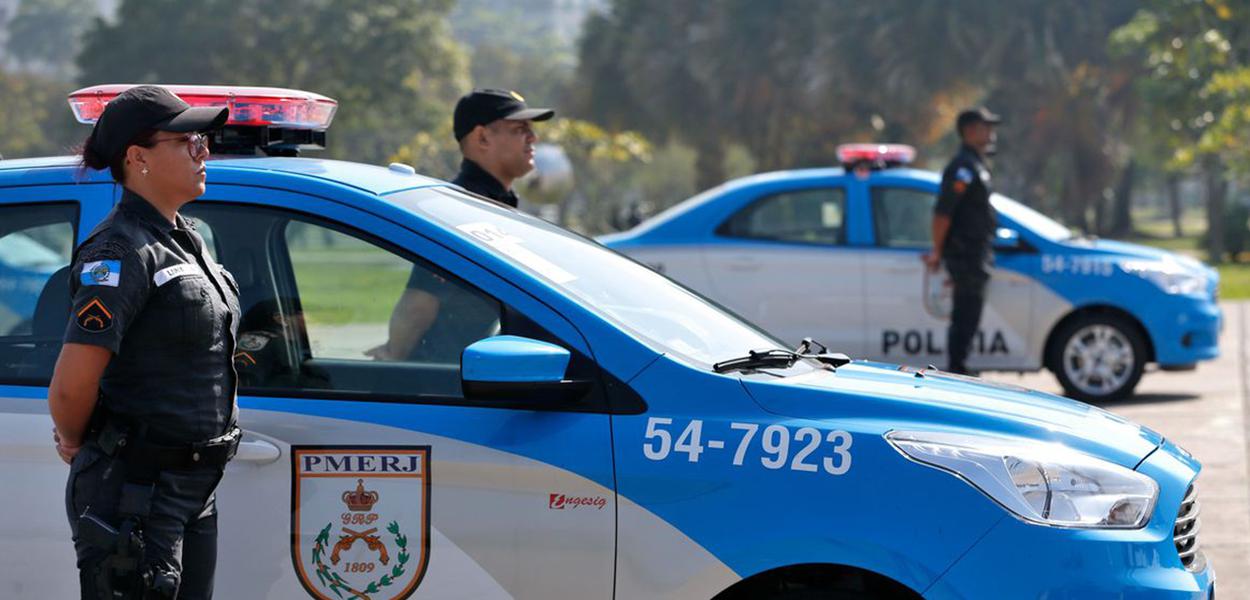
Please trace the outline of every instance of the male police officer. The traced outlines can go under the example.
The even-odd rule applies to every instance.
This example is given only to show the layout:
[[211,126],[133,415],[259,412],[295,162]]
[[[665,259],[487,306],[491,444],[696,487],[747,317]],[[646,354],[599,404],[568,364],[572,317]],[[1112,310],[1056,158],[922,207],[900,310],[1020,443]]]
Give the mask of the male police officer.
[[[491,89],[476,89],[459,99],[454,111],[453,130],[463,156],[459,173],[451,182],[469,191],[513,207],[518,206],[518,198],[512,188],[513,182],[534,169],[534,145],[538,140],[531,123],[552,119],[555,110],[544,108],[529,108],[521,95],[514,91]],[[365,352],[377,360],[408,360],[424,346],[435,353],[426,352],[425,358],[442,358],[437,355],[453,350],[456,358],[463,346],[486,335],[477,321],[493,321],[497,311],[483,303],[480,296],[422,267],[415,267],[406,289],[395,306],[390,320],[388,341]],[[448,307],[457,307],[456,319],[447,318]]]
[[933,250],[924,257],[930,271],[936,271],[944,262],[954,287],[954,304],[947,336],[948,371],[968,375],[966,360],[980,320],[993,261],[992,242],[997,223],[996,214],[990,203],[990,174],[985,163],[986,156],[992,152],[996,137],[994,127],[1001,121],[998,116],[982,107],[963,111],[957,116],[956,129],[961,141],[960,150],[944,169],[932,224]]

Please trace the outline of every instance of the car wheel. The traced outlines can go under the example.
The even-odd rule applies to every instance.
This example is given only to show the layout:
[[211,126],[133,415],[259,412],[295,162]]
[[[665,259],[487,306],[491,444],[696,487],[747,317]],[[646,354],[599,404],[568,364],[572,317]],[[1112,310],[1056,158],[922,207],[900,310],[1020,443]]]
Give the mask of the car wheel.
[[1111,314],[1096,314],[1075,319],[1063,325],[1056,335],[1051,347],[1048,363],[1068,396],[1082,401],[1093,402],[1119,399],[1131,395],[1143,373],[1147,355],[1145,342],[1139,328],[1126,318]]
[[881,600],[865,593],[851,591],[825,590],[797,590],[795,591],[784,592],[769,597],[769,600]]

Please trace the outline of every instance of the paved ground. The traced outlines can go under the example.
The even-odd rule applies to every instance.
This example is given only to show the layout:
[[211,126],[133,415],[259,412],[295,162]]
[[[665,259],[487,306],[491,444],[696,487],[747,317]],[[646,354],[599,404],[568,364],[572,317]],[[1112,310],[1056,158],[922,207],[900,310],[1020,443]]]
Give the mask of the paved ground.
[[[1250,454],[1250,383],[1247,379],[1250,357],[1247,335],[1250,328],[1250,302],[1223,304],[1226,322],[1221,341],[1221,358],[1201,364],[1196,371],[1177,373],[1150,372],[1145,375],[1133,399],[1102,405],[1107,409],[1151,428],[1178,443],[1196,456],[1204,466],[1198,480],[1199,497],[1202,505],[1200,542],[1217,570],[1219,597],[1224,598],[1250,598],[1250,478],[1247,465]],[[1059,393],[1061,389],[1049,371],[1035,374],[989,374],[988,378]]]

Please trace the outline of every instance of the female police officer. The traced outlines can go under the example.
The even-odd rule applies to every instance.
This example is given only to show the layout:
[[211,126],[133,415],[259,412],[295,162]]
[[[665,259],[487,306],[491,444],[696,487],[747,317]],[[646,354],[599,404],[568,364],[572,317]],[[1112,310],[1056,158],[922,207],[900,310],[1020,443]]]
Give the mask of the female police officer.
[[235,396],[236,378],[232,363],[239,313],[237,283],[206,251],[204,240],[177,211],[205,191],[206,132],[223,126],[228,114],[225,108],[192,108],[163,87],[139,86],[123,92],[107,105],[86,142],[81,155],[85,167],[108,169],[123,187],[120,202],[78,249],[71,272],[72,311],[48,395],[58,453],[71,464],[66,500],[77,556],[83,598],[211,598],[216,555],[216,516],[214,491],[238,442]]

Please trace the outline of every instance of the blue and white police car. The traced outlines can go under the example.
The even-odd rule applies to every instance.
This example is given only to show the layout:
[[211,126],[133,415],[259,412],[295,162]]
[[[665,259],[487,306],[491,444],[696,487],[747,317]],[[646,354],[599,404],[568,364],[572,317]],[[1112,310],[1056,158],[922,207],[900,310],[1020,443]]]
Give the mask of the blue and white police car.
[[[916,153],[904,145],[850,144],[838,148],[842,168],[793,170],[755,175],[732,181],[693,197],[623,233],[603,237],[602,241],[708,296],[789,343],[811,337],[849,355],[892,362],[945,365],[951,290],[944,270],[929,274],[920,257],[931,249],[931,216],[941,175],[906,167]],[[976,370],[1036,371],[1044,367],[1053,371],[1069,396],[1089,402],[1129,396],[1150,362],[1165,370],[1183,370],[1217,356],[1221,316],[1216,300],[1218,272],[1191,258],[1139,245],[1074,236],[1069,229],[1009,197],[992,196],[1000,226],[995,243],[996,263],[981,324],[968,363]]]
[[[236,120],[213,144],[251,144],[269,156],[214,159],[208,167],[208,192],[184,209],[240,285],[245,315],[235,363],[240,370],[262,365],[238,390],[244,440],[220,487],[218,596],[236,598],[775,598],[1211,598],[1216,578],[1198,543],[1197,460],[1159,434],[1075,400],[926,371],[849,360],[809,344],[795,350],[656,272],[588,239],[405,168],[281,156],[321,138],[335,107],[323,97],[279,89],[170,88],[194,105],[229,105]],[[72,551],[62,497],[67,472],[50,444],[47,386],[67,317],[68,258],[40,290],[28,327],[0,334],[0,598],[63,598],[77,595]],[[120,198],[106,173],[82,171],[73,157],[0,161],[0,239],[39,230],[78,243]],[[377,361],[366,353],[387,338],[393,308],[416,271],[457,288],[444,296],[436,322],[481,337],[462,347],[432,348],[407,360]],[[89,121],[113,92],[91,89],[73,96],[80,118]]]

